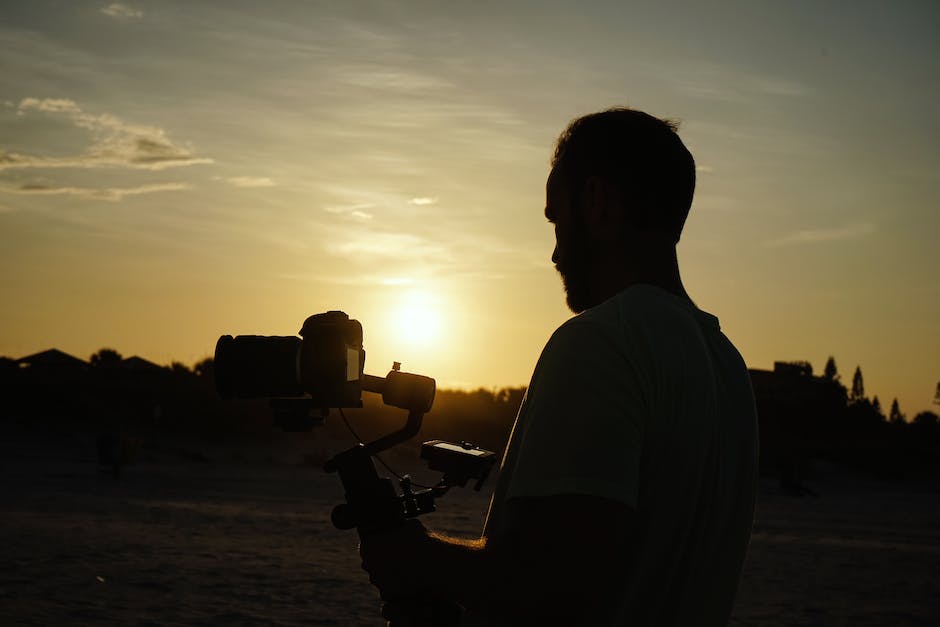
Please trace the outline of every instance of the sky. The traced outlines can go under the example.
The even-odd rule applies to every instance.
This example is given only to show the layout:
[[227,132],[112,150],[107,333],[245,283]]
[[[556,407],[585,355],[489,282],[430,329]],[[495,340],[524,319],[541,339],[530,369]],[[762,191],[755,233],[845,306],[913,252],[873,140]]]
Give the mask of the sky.
[[341,308],[364,325],[367,373],[384,374],[395,360],[406,370],[432,376],[444,387],[525,385],[545,340],[570,314],[550,259],[554,234],[543,216],[545,183],[554,139],[574,116],[623,104],[681,121],[680,135],[697,160],[699,187],[678,251],[684,282],[697,306],[716,314],[750,367],[771,369],[775,360],[808,360],[819,373],[831,354],[846,384],[860,365],[868,395],[878,395],[885,409],[896,396],[908,417],[929,408],[940,377],[940,216],[940,120],[940,5],[935,2],[454,2],[0,1],[0,354],[18,358],[53,346],[85,359],[104,346],[161,363],[193,363],[211,354],[219,334],[295,335],[307,315]]

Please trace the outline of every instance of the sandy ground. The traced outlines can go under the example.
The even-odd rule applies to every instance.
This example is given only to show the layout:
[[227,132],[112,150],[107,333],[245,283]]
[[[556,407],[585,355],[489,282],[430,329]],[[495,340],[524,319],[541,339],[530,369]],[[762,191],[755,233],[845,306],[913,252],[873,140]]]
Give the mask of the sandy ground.
[[[359,567],[356,533],[334,530],[329,521],[330,509],[343,498],[338,479],[303,461],[318,462],[335,443],[297,442],[286,435],[265,443],[222,447],[169,445],[142,451],[141,459],[117,480],[97,469],[94,439],[85,435],[52,440],[9,436],[0,445],[0,625],[87,625],[380,625],[377,598]],[[771,481],[762,485],[756,524],[732,625],[940,625],[940,494],[927,488],[865,481],[822,466],[808,483],[821,494],[817,498],[784,496]],[[469,536],[478,535],[489,495],[458,488],[439,502],[439,511],[423,519],[429,527]]]

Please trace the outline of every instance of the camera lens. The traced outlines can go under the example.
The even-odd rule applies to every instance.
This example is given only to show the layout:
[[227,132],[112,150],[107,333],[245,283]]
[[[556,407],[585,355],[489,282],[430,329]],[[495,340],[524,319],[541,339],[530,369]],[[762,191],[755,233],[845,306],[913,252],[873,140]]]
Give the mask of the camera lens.
[[299,361],[301,339],[294,336],[237,336],[223,335],[217,342],[214,365],[217,391],[224,398],[253,398],[283,396],[301,396],[304,392],[300,384]]

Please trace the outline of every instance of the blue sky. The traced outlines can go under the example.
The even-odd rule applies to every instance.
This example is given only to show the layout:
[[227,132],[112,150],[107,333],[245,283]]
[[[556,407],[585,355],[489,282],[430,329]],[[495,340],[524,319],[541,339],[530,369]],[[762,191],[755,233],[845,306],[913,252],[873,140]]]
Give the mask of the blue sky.
[[[937,115],[940,7],[930,2],[566,3],[296,2],[7,2],[0,31],[0,353],[17,356],[56,345],[83,357],[105,345],[161,361],[193,361],[209,353],[221,332],[293,333],[307,314],[341,307],[364,322],[371,371],[381,372],[393,358],[452,385],[524,384],[546,337],[567,315],[551,262],[552,234],[542,218],[544,184],[553,139],[577,115],[622,103],[683,120],[680,132],[699,164],[699,191],[679,251],[688,290],[701,307],[715,312],[752,367],[770,367],[775,359],[809,359],[819,370],[831,353],[847,379],[858,363],[885,406],[896,395],[908,414],[927,408],[940,373],[940,289],[936,280],[940,151]],[[393,322],[425,309],[438,334],[418,342]]]

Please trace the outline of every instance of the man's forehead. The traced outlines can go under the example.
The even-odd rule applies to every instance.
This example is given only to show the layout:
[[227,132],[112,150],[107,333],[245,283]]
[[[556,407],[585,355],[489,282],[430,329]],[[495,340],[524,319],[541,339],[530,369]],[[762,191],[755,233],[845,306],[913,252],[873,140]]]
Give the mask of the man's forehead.
[[554,222],[558,217],[558,211],[563,209],[567,204],[564,189],[564,178],[556,167],[550,171],[546,184],[546,192],[545,215],[548,220]]

